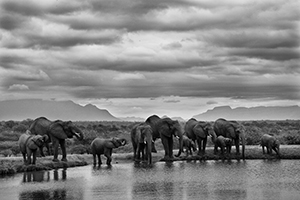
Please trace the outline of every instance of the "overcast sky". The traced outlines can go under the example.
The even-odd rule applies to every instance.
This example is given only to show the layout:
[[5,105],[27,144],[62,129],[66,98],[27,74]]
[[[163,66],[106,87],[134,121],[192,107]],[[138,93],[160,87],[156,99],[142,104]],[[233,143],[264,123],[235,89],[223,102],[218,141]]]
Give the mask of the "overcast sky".
[[186,119],[217,106],[228,105],[232,107],[275,106],[300,105],[300,50],[299,46],[300,0],[224,0],[220,1],[202,0],[187,1],[173,0],[71,0],[34,0],[1,0],[0,19],[0,100],[37,98],[42,99],[71,100],[82,105],[91,103],[102,109],[107,109],[116,117],[130,116],[147,117],[153,114],[173,116],[180,116]]

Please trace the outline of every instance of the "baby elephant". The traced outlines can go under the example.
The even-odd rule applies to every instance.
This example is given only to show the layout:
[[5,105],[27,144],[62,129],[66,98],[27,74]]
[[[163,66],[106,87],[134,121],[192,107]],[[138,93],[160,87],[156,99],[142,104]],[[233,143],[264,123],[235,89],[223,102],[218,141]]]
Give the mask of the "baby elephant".
[[278,140],[273,136],[268,134],[264,134],[261,139],[261,147],[262,145],[263,154],[265,154],[264,146],[265,148],[266,146],[267,152],[268,154],[272,154],[272,149],[276,152],[279,157],[280,155],[279,148],[280,144]]
[[102,163],[101,158],[101,154],[104,154],[107,159],[107,165],[111,165],[112,158],[111,157],[113,148],[117,148],[121,146],[123,146],[127,143],[125,139],[121,138],[114,138],[116,137],[109,139],[96,138],[92,141],[91,146],[91,151],[93,155],[94,167],[96,164],[96,154],[98,158],[98,165],[100,166]]
[[193,152],[194,151],[198,150],[196,149],[196,145],[194,141],[193,141],[185,135],[183,135],[183,148],[187,149],[186,150],[186,156],[190,155],[188,154],[193,155],[192,150],[193,148]]
[[227,155],[228,154],[230,154],[231,150],[232,143],[232,139],[223,137],[224,136],[218,136],[215,141],[214,153],[216,154],[218,150],[218,147],[220,147],[221,151],[221,155],[224,155],[224,149],[226,148]]
[[[36,162],[36,154],[37,150],[41,148],[48,139],[48,136],[46,135],[43,136],[39,135],[31,135],[27,133],[25,133],[21,135],[18,141],[21,153],[22,153],[24,161],[24,164],[35,164]],[[31,161],[31,155],[33,155],[32,163]],[[26,160],[26,156],[27,154],[27,158]]]

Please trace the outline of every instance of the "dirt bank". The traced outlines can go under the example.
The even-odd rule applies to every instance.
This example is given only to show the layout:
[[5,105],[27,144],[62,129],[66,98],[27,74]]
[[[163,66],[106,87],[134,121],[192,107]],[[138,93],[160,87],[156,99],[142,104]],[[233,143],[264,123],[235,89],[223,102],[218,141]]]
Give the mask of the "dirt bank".
[[[14,173],[30,171],[47,170],[62,168],[74,167],[88,165],[93,163],[93,159],[91,154],[85,154],[81,155],[76,154],[76,155],[67,155],[68,162],[52,162],[52,156],[49,156],[41,158],[37,158],[37,164],[28,166],[24,165],[22,157],[4,157],[0,158],[0,175],[14,174]],[[266,155],[262,154],[262,150],[260,146],[256,145],[257,146],[246,146],[245,155],[245,159],[278,159],[277,155]],[[280,151],[281,154],[280,159],[300,159],[300,145],[281,145]],[[206,153],[206,157],[193,156],[185,157],[185,153],[180,156],[182,157],[174,159],[174,161],[187,160],[213,160],[222,159],[222,157],[218,155],[213,155],[213,147],[207,147]],[[118,154],[114,153],[113,158],[112,165],[123,162],[132,162],[133,153],[122,153]],[[153,162],[163,161],[162,159],[165,152],[161,151],[157,153],[153,153]],[[232,147],[232,152],[231,159],[238,159],[235,155],[235,147]],[[103,163],[105,163],[105,158],[102,158]],[[174,153],[177,153],[177,150],[174,150]]]

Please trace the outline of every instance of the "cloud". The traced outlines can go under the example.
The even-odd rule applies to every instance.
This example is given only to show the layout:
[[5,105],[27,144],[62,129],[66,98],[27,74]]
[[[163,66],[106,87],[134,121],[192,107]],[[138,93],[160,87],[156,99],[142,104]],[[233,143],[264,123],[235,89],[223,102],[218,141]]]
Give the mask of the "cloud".
[[115,78],[114,76],[114,80],[122,81],[125,80],[142,80],[147,78],[142,74],[138,73],[121,73],[123,74],[118,74]]
[[29,87],[27,85],[21,84],[14,84],[10,86],[9,86],[8,90],[12,91],[13,90],[29,90]]
[[218,104],[218,102],[211,100],[206,102],[207,105],[211,105]]
[[[196,98],[205,99],[200,106],[214,105],[215,102],[224,103],[220,98],[230,99],[231,103],[236,101],[258,99],[271,99],[284,102],[299,100],[299,65],[300,57],[299,46],[300,42],[299,29],[299,0],[262,1],[256,0],[234,1],[228,0],[217,2],[205,0],[190,1],[157,0],[151,1],[133,0],[113,0],[109,1],[101,0],[82,1],[52,0],[47,1],[29,0],[25,2],[16,0],[2,0],[0,8],[1,17],[0,22],[0,52],[1,99],[25,96],[17,91],[23,85],[29,87],[28,96],[33,95],[58,99],[67,98],[85,101],[89,99],[133,98],[134,99],[142,98],[156,100],[162,97],[177,97],[158,101],[169,106],[184,104],[181,98],[190,98],[197,102]],[[131,104],[131,107],[144,107]]]

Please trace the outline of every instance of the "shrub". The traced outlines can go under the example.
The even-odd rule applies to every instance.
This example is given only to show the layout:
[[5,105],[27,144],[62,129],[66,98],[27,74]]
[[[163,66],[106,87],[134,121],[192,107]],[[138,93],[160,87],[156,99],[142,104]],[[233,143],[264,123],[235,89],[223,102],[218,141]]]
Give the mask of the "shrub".
[[18,132],[25,133],[28,128],[26,125],[22,124],[19,124],[15,125],[12,129],[13,131]]
[[285,134],[281,136],[281,141],[285,144],[290,144],[288,145],[296,144],[300,144],[300,132],[296,131],[292,131],[289,133],[285,133]]
[[84,154],[89,152],[86,146],[81,144],[77,145],[75,145],[70,148],[69,152],[72,154]]

